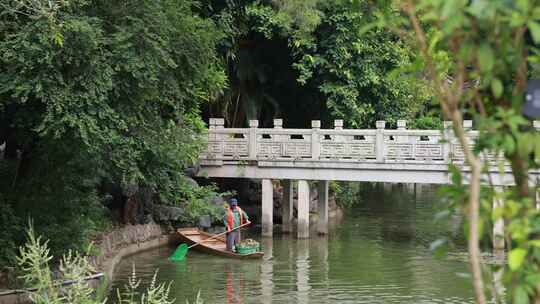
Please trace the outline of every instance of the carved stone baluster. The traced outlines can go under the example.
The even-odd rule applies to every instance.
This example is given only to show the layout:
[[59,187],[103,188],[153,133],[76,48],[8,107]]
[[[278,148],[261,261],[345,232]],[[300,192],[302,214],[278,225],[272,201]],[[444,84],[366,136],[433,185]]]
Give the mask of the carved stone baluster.
[[217,129],[223,129],[224,127],[224,119],[222,118],[215,118],[214,120],[216,128]]
[[[395,137],[395,141],[397,145],[396,146],[396,159],[398,160],[402,160],[406,157],[403,154],[409,146],[410,145],[408,136],[400,135]],[[397,130],[401,131],[405,131],[406,129],[406,120],[397,120]]]
[[[463,127],[467,135],[467,144],[469,145],[469,149],[473,147],[475,142],[475,138],[473,136],[472,137],[470,132],[472,129],[472,120],[463,120]],[[465,155],[465,150],[462,146],[463,158],[464,163],[466,158]]]
[[215,131],[215,118],[210,118],[209,120],[209,124],[208,141],[208,149],[210,155],[211,153],[211,148],[210,146],[211,144],[216,142],[216,133],[213,132],[214,129]]
[[250,120],[249,123],[249,128],[250,126],[249,132],[248,151],[249,159],[252,160],[256,160],[257,158],[257,153],[258,149],[257,144],[257,136],[258,120]]
[[[334,135],[334,140],[333,140],[335,144],[333,146],[331,158],[336,159],[340,158],[339,151],[339,150],[341,146],[344,150],[346,144],[343,139],[344,137],[340,135]],[[334,129],[337,130],[343,130],[343,120],[334,120]]]
[[406,130],[406,120],[397,120],[397,129],[400,130]]
[[443,124],[443,141],[444,139],[443,148],[443,159],[445,163],[449,163],[451,161],[452,157],[452,136],[453,132],[452,125],[452,121],[444,121]]
[[[214,137],[215,141],[219,147],[218,149],[218,153],[214,154],[216,158],[221,159],[224,157],[223,155],[225,147],[224,137],[223,134],[218,133],[216,132]],[[222,118],[214,118],[213,121],[213,129],[223,129],[224,127],[224,119]]]
[[472,120],[464,120],[463,123],[463,127],[465,130],[466,131],[470,131],[472,128]]
[[282,129],[283,124],[283,120],[281,119],[275,119],[273,120],[274,128],[277,129]]
[[[284,156],[286,152],[286,146],[288,142],[290,142],[289,138],[288,138],[284,135],[279,134],[281,135],[272,135],[272,142],[278,145],[279,145],[279,150],[277,155],[271,151],[271,158],[273,159]],[[274,129],[282,129],[283,124],[283,120],[281,119],[273,119]]]
[[215,158],[214,152],[213,151],[213,147],[215,144],[215,135],[216,134],[211,131],[215,129],[215,125],[214,118],[209,118],[208,135],[208,140],[207,145],[205,151],[201,154],[201,158],[205,159],[211,159]]
[[315,160],[319,160],[320,156],[320,138],[319,140],[320,135],[319,133],[321,125],[321,121],[319,120],[312,120],[311,123],[312,128],[311,139],[311,151],[312,159]]
[[337,130],[343,130],[343,120],[334,120],[334,129]]
[[380,163],[384,162],[384,155],[385,151],[384,142],[384,137],[385,121],[376,121],[376,126],[377,130],[376,135],[376,143],[375,147],[376,157],[376,161]]

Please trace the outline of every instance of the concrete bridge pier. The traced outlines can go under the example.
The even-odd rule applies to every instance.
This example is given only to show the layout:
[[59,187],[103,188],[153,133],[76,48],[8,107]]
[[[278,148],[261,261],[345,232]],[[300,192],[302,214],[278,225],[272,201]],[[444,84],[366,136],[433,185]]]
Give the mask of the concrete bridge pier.
[[[504,233],[504,218],[500,218],[495,221],[493,228],[493,249],[496,251],[500,251],[504,250],[505,246]],[[502,207],[503,201],[499,199],[495,198],[494,197],[493,204],[493,209],[497,208],[498,207]],[[495,187],[495,193],[499,193],[503,191],[503,187]]]
[[540,191],[537,187],[537,189],[535,189],[536,195],[536,209],[540,210]]
[[301,239],[305,238],[309,238],[309,222],[310,192],[309,183],[305,180],[298,180],[298,205],[297,209],[298,213],[297,230],[297,238]]
[[319,215],[318,224],[318,228],[317,230],[319,234],[328,234],[328,199],[329,181],[318,181],[318,211]]
[[[309,218],[310,204],[310,188],[307,180],[298,180],[298,202],[297,209],[298,213],[297,230],[297,239],[309,238],[309,234],[310,222]],[[262,179],[262,237],[273,237],[273,188],[271,179]],[[283,194],[282,217],[283,219],[282,232],[287,233],[292,232],[293,206],[293,180],[283,180]],[[318,181],[318,191],[319,195],[318,204],[319,219],[317,225],[317,230],[319,234],[328,234],[328,201],[329,181]]]
[[273,237],[273,188],[271,179],[262,179],[262,237]]
[[294,194],[293,191],[293,187],[294,183],[290,180],[283,180],[283,190],[282,215],[282,222],[283,220],[282,229],[282,233],[292,233],[293,206],[293,198]]

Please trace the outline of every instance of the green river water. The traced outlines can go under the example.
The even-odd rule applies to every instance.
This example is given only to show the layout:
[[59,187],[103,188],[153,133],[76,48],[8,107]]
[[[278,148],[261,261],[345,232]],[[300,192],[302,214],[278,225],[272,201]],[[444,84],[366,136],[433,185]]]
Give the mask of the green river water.
[[[113,288],[123,286],[131,273],[133,263],[139,278],[143,280],[142,289],[149,284],[155,269],[159,269],[158,280],[165,282],[172,281],[171,295],[177,299],[176,303],[185,303],[186,299],[193,300],[199,290],[205,303],[473,303],[470,281],[463,274],[468,272],[466,263],[459,259],[435,258],[429,249],[430,243],[444,233],[454,233],[454,238],[460,239],[461,230],[459,220],[451,226],[433,222],[433,217],[437,210],[435,191],[431,188],[417,189],[416,196],[412,191],[397,187],[385,191],[380,187],[362,194],[357,208],[347,211],[343,219],[333,224],[327,237],[314,237],[308,240],[298,240],[291,236],[276,234],[272,240],[259,238],[256,231],[247,231],[248,236],[260,240],[266,255],[262,260],[243,261],[211,256],[191,250],[185,261],[178,263],[169,262],[167,258],[175,248],[161,248],[141,253],[123,260],[117,269]],[[463,256],[465,248],[459,246],[451,252],[453,256]]]

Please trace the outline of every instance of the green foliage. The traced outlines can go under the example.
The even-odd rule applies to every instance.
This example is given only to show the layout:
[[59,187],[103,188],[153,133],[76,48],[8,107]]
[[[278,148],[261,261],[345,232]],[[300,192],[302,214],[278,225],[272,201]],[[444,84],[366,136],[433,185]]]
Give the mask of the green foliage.
[[[536,1],[525,0],[515,1],[458,1],[411,0],[400,3],[403,12],[391,11],[384,18],[389,29],[413,29],[408,32],[400,32],[403,36],[420,55],[416,64],[428,79],[445,115],[453,120],[456,134],[461,139],[465,138],[464,130],[459,127],[464,116],[473,118],[479,131],[479,137],[472,150],[464,149],[467,163],[472,169],[481,168],[481,173],[488,175],[495,170],[511,172],[516,185],[495,191],[492,185],[477,187],[480,182],[480,173],[468,178],[471,186],[464,186],[460,170],[453,169],[453,185],[447,188],[446,194],[454,209],[469,215],[465,229],[470,232],[469,248],[477,303],[486,303],[482,274],[479,268],[476,237],[487,244],[492,237],[490,228],[496,220],[505,220],[506,226],[504,238],[509,241],[508,265],[504,265],[504,281],[507,291],[506,298],[513,303],[537,303],[540,298],[539,276],[540,256],[537,245],[540,225],[540,215],[531,198],[535,191],[529,185],[528,171],[540,168],[540,134],[534,129],[530,120],[521,113],[525,102],[524,93],[529,78],[537,75],[540,52],[537,47],[540,37],[540,4]],[[494,302],[504,301],[498,295],[495,285]],[[493,200],[502,202],[501,206],[492,208]],[[471,230],[474,224],[478,231]]]
[[0,265],[6,265],[13,264],[13,259],[16,254],[16,245],[14,240],[14,236],[18,235],[22,230],[20,226],[20,221],[15,215],[10,204],[7,204],[0,193]]
[[294,66],[300,73],[298,80],[302,85],[313,81],[327,99],[326,105],[334,117],[343,119],[352,127],[373,127],[375,120],[385,120],[394,125],[397,119],[413,119],[417,113],[422,112],[429,96],[429,92],[421,79],[413,75],[390,73],[397,69],[402,69],[410,65],[414,57],[407,44],[398,37],[387,30],[375,28],[367,29],[368,25],[376,18],[375,13],[378,7],[365,1],[348,2],[344,1],[329,1],[319,6],[324,16],[312,39],[294,39],[292,43],[294,47],[295,55],[299,58]]
[[[20,248],[20,254],[17,260],[23,274],[21,277],[25,282],[26,287],[36,288],[38,290],[29,294],[30,300],[36,304],[65,304],[69,303],[88,304],[103,304],[107,302],[94,293],[94,290],[84,278],[95,273],[95,269],[85,256],[71,250],[61,258],[57,274],[53,274],[50,263],[53,259],[48,246],[48,241],[43,241],[41,237],[36,234],[31,224],[27,232],[27,243]],[[169,297],[170,284],[157,283],[157,271],[153,277],[151,283],[147,290],[142,293],[136,290],[141,281],[137,279],[134,268],[133,274],[123,291],[117,290],[118,303],[127,304],[171,304],[175,302]],[[74,283],[62,287],[62,282],[70,280]]]
[[200,17],[195,11],[198,7],[197,2],[185,0],[145,1],[68,1],[17,0],[0,2],[0,145],[6,143],[5,159],[0,161],[0,181],[3,209],[13,211],[13,229],[5,231],[5,241],[19,245],[23,242],[16,229],[29,216],[34,219],[37,230],[51,240],[51,250],[55,253],[67,246],[80,249],[89,235],[107,225],[107,217],[100,203],[98,188],[103,181],[126,185],[138,184],[151,188],[164,197],[176,197],[184,168],[194,163],[203,145],[204,125],[199,114],[199,105],[212,99],[225,87],[225,75],[215,48],[224,35],[211,19]]
[[119,304],[132,304],[136,303],[145,304],[173,304],[175,299],[170,299],[170,288],[171,284],[157,283],[157,271],[153,274],[152,280],[148,288],[144,293],[140,293],[137,288],[141,285],[141,280],[137,279],[135,268],[134,264],[131,277],[128,280],[123,292],[117,289],[117,300]]
[[[194,304],[204,304],[204,302],[200,295],[200,290],[197,294],[197,295],[193,303]],[[186,300],[186,304],[190,304],[189,300]]]
[[[4,193],[2,203],[4,214],[10,218],[1,224],[9,225],[3,232],[2,240],[13,244],[10,248],[15,248],[24,243],[24,233],[22,228],[28,218],[32,218],[36,229],[51,240],[49,244],[53,254],[57,256],[67,249],[83,250],[89,237],[109,226],[109,219],[107,210],[101,205],[96,188],[101,169],[87,165],[93,163],[91,156],[86,151],[77,149],[77,145],[73,145],[69,148],[52,144],[48,150],[44,149],[45,144],[34,149],[35,156],[31,161],[32,174],[17,177],[16,170],[17,166],[15,161],[6,160],[5,163],[14,165],[5,168],[4,174],[11,174],[11,178],[0,180],[0,192]],[[8,255],[4,258],[15,255]]]
[[321,22],[324,13],[317,8],[324,1],[318,0],[272,0],[272,6],[263,5],[259,1],[247,6],[247,14],[255,24],[252,29],[264,34],[266,38],[271,39],[273,35],[278,34],[286,37],[291,36],[301,39],[309,39],[311,34]]
[[[246,125],[246,119],[259,119],[265,127],[274,117],[284,118],[286,124],[297,127],[304,127],[312,119],[330,120],[334,118],[344,119],[347,125],[353,127],[373,127],[375,120],[386,119],[392,126],[398,118],[411,120],[425,112],[426,105],[431,94],[423,79],[415,73],[391,73],[396,69],[408,70],[416,59],[404,41],[390,31],[369,26],[377,17],[378,11],[388,9],[388,2],[373,4],[369,1],[274,0],[234,2],[219,12],[219,16],[228,16],[226,24],[230,26],[229,37],[224,44],[230,82],[230,87],[209,112],[223,114],[228,125],[241,126]],[[214,6],[220,7],[219,1],[213,1]]]
[[48,241],[43,241],[41,237],[36,235],[33,227],[31,224],[27,232],[27,243],[20,248],[20,255],[17,259],[18,265],[23,273],[21,277],[27,287],[36,288],[37,291],[29,295],[31,302],[38,304],[47,304],[73,303],[75,302],[84,304],[97,303],[91,300],[92,288],[82,278],[90,275],[95,271],[90,263],[83,257],[70,251],[62,258],[59,270],[63,280],[75,280],[75,283],[71,285],[62,292],[60,288],[62,282],[53,278],[53,272],[50,267],[50,263],[53,258],[48,247]]
[[412,129],[433,130],[439,130],[443,128],[442,119],[441,121],[440,117],[434,116],[422,116],[418,118],[417,118],[410,123],[408,123],[407,128]]
[[230,193],[218,193],[215,186],[204,186],[192,189],[187,187],[183,188],[186,191],[181,192],[182,200],[179,204],[186,210],[182,216],[182,222],[197,225],[200,217],[203,216],[209,216],[213,222],[221,219],[223,212],[223,207],[214,205],[212,201],[215,197],[228,195]]
[[330,187],[331,191],[336,194],[336,204],[342,208],[351,208],[359,203],[359,191],[360,183],[346,182],[331,182]]

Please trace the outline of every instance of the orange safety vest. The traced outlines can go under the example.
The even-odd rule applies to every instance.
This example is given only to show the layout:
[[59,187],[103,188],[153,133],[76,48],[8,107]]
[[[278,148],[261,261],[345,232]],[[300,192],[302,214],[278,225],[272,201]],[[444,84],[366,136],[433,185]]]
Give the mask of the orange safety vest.
[[[227,231],[231,231],[234,227],[233,228],[234,222],[234,217],[231,208],[227,208]],[[237,206],[238,207],[236,207],[239,213],[240,219],[240,225],[244,224],[243,212],[241,208]]]

